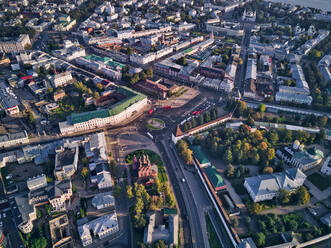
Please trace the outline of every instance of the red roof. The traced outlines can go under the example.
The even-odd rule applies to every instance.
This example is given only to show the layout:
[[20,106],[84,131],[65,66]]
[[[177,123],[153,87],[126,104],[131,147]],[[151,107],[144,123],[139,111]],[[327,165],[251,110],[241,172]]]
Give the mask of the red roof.
[[31,79],[33,78],[32,75],[26,75],[28,76],[24,76],[20,79],[24,80]]

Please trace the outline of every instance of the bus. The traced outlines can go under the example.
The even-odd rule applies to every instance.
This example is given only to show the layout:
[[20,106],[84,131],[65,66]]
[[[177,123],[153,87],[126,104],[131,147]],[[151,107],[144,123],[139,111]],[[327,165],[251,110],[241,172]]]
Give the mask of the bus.
[[153,140],[154,137],[152,136],[150,132],[147,132],[147,136]]

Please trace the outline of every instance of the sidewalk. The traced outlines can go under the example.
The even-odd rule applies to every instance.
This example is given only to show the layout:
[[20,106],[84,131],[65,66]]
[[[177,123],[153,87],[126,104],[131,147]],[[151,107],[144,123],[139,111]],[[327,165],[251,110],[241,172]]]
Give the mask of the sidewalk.
[[319,201],[326,199],[330,197],[331,197],[331,192],[330,187],[324,190],[325,191],[320,191],[317,187],[308,180],[305,180],[304,185],[308,188],[310,193]]

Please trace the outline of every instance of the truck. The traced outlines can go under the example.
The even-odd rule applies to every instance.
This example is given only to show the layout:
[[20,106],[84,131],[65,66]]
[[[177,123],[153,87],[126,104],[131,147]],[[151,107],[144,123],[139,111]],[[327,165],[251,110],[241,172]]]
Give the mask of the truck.
[[153,140],[154,137],[152,136],[150,132],[147,132],[147,136],[151,138]]

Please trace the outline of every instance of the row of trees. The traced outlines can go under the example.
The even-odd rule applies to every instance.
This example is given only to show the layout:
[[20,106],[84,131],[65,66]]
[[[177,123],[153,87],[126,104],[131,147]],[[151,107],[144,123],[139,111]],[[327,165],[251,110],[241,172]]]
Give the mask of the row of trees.
[[185,140],[181,139],[181,140],[177,142],[176,147],[180,155],[185,162],[186,164],[191,165],[193,164],[193,151],[190,149],[189,148],[187,142]]
[[181,128],[185,131],[208,122],[212,120],[217,119],[219,113],[217,108],[214,108],[210,110],[205,112],[204,114],[200,114],[198,117],[194,117],[190,120],[185,122],[182,126]]
[[19,235],[23,243],[24,247],[29,248],[45,248],[48,246],[47,241],[46,237],[45,239],[44,231],[41,226],[37,229],[34,229],[33,232],[29,233],[25,235],[23,234],[19,231]]

